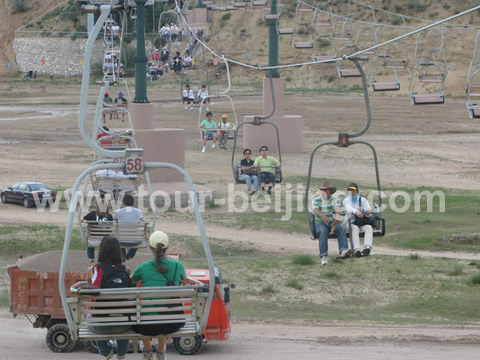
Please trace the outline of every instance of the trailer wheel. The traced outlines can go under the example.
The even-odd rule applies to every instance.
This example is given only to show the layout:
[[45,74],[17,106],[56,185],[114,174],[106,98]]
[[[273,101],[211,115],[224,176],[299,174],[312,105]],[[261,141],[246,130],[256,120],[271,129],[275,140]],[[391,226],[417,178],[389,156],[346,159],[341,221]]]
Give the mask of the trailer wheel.
[[84,341],[84,345],[87,351],[91,353],[98,354],[98,348],[96,342],[97,341]]
[[174,337],[173,342],[174,346],[177,352],[183,355],[192,355],[196,353],[201,349],[203,342],[202,336],[196,335],[195,336],[181,337]]
[[57,323],[49,328],[47,332],[46,339],[46,343],[49,349],[54,352],[65,352],[63,353],[71,352],[75,346],[75,341],[71,338],[69,329],[67,325],[63,323]]

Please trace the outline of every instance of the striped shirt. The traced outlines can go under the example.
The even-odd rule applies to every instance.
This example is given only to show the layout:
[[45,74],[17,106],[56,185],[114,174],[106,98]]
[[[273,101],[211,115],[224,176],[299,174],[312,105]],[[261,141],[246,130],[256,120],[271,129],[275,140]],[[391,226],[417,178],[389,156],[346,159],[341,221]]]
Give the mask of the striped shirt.
[[[334,220],[335,211],[335,207],[341,207],[342,205],[341,201],[335,196],[331,196],[327,201],[320,196],[318,196],[313,199],[312,204],[312,209],[317,209],[322,212],[325,216],[329,218],[329,221]],[[323,220],[315,214],[315,222],[320,222]]]

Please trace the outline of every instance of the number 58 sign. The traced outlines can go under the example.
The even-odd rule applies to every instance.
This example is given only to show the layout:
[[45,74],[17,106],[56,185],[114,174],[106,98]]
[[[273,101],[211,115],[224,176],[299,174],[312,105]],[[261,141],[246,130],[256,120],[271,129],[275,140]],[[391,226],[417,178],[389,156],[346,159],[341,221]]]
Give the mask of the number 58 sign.
[[144,170],[143,149],[126,149],[125,168],[125,174],[141,174],[145,171]]

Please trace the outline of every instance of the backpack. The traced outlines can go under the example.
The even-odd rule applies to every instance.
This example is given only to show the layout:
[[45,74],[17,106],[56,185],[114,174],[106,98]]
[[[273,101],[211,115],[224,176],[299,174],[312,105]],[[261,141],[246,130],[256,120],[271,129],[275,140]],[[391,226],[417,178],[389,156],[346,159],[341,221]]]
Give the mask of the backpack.
[[126,270],[126,267],[123,265],[118,265],[114,267],[100,263],[96,264],[103,270],[103,274],[101,283],[100,288],[121,288],[132,287],[133,285],[129,275]]

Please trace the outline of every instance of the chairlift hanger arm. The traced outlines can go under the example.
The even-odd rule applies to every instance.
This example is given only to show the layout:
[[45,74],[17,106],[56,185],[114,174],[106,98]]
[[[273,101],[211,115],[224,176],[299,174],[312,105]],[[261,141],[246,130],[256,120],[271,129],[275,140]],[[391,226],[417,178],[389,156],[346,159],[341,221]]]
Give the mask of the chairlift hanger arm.
[[358,137],[366,133],[370,126],[371,122],[371,110],[368,91],[368,85],[364,69],[359,62],[359,60],[369,60],[365,57],[351,57],[350,59],[355,65],[360,72],[362,81],[362,87],[367,115],[366,122],[364,126],[359,132],[352,134],[348,134],[348,138],[353,138]]
[[88,92],[90,73],[91,67],[90,60],[92,56],[93,47],[96,39],[111,11],[111,6],[103,5],[100,8],[101,14],[88,38],[85,50],[84,63],[84,67],[82,77],[82,84],[80,102],[80,108],[78,121],[78,125],[82,139],[97,155],[108,157],[125,157],[125,151],[112,151],[103,149],[99,146],[96,143],[93,139],[88,136],[86,128],[86,124]]

